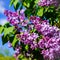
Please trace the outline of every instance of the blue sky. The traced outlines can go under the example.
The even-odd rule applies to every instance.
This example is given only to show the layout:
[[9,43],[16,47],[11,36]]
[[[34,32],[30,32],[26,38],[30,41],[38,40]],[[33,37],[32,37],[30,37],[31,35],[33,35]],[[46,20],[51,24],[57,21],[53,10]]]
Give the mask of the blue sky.
[[[9,7],[10,0],[0,0],[0,24],[4,25],[7,21],[6,18],[5,14],[4,16],[4,11],[5,9],[9,10],[14,11],[13,5],[12,7]],[[13,48],[9,48],[8,45],[8,43],[4,45],[2,45],[2,38],[0,36],[0,53],[1,53],[5,54],[3,53],[4,49],[5,49],[9,50],[11,55],[14,53]],[[11,53],[11,51],[12,51],[12,52]]]
[[14,11],[13,5],[12,7],[9,7],[10,0],[0,0],[0,24],[3,24],[7,22],[6,17],[4,14],[4,10],[6,9],[9,10]]

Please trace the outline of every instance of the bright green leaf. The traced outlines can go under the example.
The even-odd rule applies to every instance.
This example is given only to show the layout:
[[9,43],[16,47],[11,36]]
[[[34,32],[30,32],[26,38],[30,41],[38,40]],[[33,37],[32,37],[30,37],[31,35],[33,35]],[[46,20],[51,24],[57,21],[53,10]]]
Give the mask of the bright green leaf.
[[18,40],[16,37],[16,34],[12,43],[13,48]]
[[10,28],[5,28],[4,31],[4,36],[5,36],[10,33],[13,32],[14,28],[15,27],[8,27]]
[[25,5],[23,6],[30,7],[30,3],[28,3],[24,2],[23,4]]
[[17,3],[16,7],[14,6],[15,11],[18,11],[16,10],[20,7],[20,3]]
[[42,7],[38,10],[37,15],[39,16],[43,16],[43,14],[44,8]]
[[13,4],[15,0],[10,0],[10,5],[8,6],[12,6],[12,4]]
[[28,51],[29,46],[27,44],[25,47],[26,52],[27,51]]
[[38,3],[39,0],[35,0],[35,3]]
[[0,28],[0,34],[1,34],[4,28],[2,25]]
[[14,3],[13,2],[15,9],[19,1],[17,0],[15,0]]

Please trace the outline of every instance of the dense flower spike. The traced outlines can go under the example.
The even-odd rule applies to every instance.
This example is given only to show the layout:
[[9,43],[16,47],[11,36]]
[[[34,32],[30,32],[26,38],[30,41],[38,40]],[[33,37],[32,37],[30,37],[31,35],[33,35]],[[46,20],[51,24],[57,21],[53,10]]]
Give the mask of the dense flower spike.
[[14,25],[19,23],[18,19],[18,15],[17,12],[13,12],[6,10],[4,11],[6,12],[4,12],[7,17],[8,17],[8,21],[13,25]]
[[8,21],[13,25],[19,24],[21,22],[25,19],[25,15],[23,11],[21,14],[21,11],[19,16],[18,12],[13,12],[6,10],[5,10],[4,14],[8,17]]
[[[54,26],[49,25],[49,22],[47,21],[40,21],[42,20],[38,21],[41,23],[36,23],[36,17],[35,19],[31,19],[31,20],[35,27],[37,31],[43,35],[43,38],[39,40],[38,44],[40,49],[42,49],[42,53],[44,57],[45,60],[59,60],[60,58],[60,51],[59,53],[60,47],[60,29]],[[33,17],[34,17],[34,16],[33,15]]]
[[55,7],[58,3],[58,1],[56,0],[40,0],[38,4],[40,6],[46,6],[55,5]]
[[[60,30],[58,30],[60,29],[55,26],[51,26],[47,20],[42,21],[41,19],[39,20],[35,18],[36,19],[30,19],[31,21],[34,25],[37,31],[44,35],[45,36],[52,37],[58,34],[59,35]],[[34,17],[34,16],[33,15],[33,17]]]
[[30,33],[26,31],[24,32],[23,32],[19,35],[16,37],[20,38],[20,42],[24,43],[26,46],[26,44],[32,46],[29,48],[34,49],[38,47],[37,44],[37,40],[36,39],[38,38],[38,34],[34,33]]
[[43,55],[45,60],[59,60],[60,58],[60,51],[59,53],[60,49],[60,44],[59,40],[60,42],[60,37],[58,38],[54,37],[47,39],[45,36],[45,38],[39,41],[39,43],[38,43],[40,48],[43,49],[42,52]]

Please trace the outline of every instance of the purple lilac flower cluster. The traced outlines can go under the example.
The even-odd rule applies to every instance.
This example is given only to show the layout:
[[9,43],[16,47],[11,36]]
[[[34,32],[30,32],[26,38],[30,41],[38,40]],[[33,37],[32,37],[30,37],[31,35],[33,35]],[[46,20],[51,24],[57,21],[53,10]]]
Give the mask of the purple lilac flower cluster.
[[35,27],[37,30],[37,31],[41,33],[45,36],[53,37],[55,33],[58,33],[59,29],[58,28],[54,26],[50,26],[49,23],[43,22],[40,24],[36,24]]
[[30,45],[30,48],[33,50],[38,47],[37,40],[38,36],[39,38],[38,34],[34,33],[30,33],[27,31],[23,31],[25,32],[21,32],[21,34],[16,37],[20,38],[20,42],[24,43],[26,45]]
[[13,25],[14,25],[19,23],[18,18],[18,14],[16,12],[12,12],[7,10],[5,10],[4,14],[8,17],[8,21]]
[[21,30],[22,32],[22,27],[27,26],[27,25],[29,22],[30,21],[26,18],[24,13],[24,9],[21,10],[16,12],[12,12],[7,10],[4,11],[4,13],[7,17],[8,22],[13,26],[15,26],[16,30],[20,32]]
[[45,60],[59,60],[60,58],[60,51],[59,53],[60,49],[60,32],[59,28],[58,28],[54,26],[48,25],[50,24],[46,21],[39,21],[40,23],[35,24],[36,22],[36,19],[31,18],[32,22],[34,19],[35,22],[32,23],[35,25],[36,30],[43,35],[43,38],[39,40],[38,44],[40,49],[42,49],[42,53],[44,57]]
[[38,45],[40,46],[38,47],[42,49],[42,53],[44,57],[45,60],[59,60],[60,58],[60,51],[59,53],[60,49],[60,36],[59,38],[53,37],[49,38],[45,37],[43,39],[39,41]]
[[45,36],[52,37],[56,35],[58,35],[59,31],[60,32],[59,28],[58,28],[55,26],[51,26],[48,21],[49,20],[44,20],[43,22],[41,18],[39,19],[34,18],[36,19],[31,18],[36,16],[31,16],[30,19],[32,23],[33,23],[35,27],[38,32]]
[[[13,12],[6,10],[5,9],[4,14],[8,17],[7,20],[11,23],[9,24],[16,25],[23,22],[24,19],[25,21],[25,15],[23,10],[19,11],[20,12],[16,11],[18,12]],[[20,13],[20,14],[19,15],[19,13]]]
[[39,6],[45,6],[56,5],[58,4],[57,0],[40,0],[38,3]]
[[14,57],[16,57],[20,54],[21,50],[21,46],[18,45],[17,47],[16,45]]

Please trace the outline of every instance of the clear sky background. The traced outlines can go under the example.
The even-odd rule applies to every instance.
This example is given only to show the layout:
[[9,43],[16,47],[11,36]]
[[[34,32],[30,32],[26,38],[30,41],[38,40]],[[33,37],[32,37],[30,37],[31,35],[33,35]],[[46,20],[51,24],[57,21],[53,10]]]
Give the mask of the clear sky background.
[[[14,11],[13,5],[12,7],[9,7],[10,0],[0,0],[0,24],[4,25],[7,21],[6,18],[5,14],[4,16],[4,11],[5,9],[9,10]],[[2,45],[2,38],[0,36],[0,53],[3,53],[5,56],[5,51],[4,53],[5,49],[9,50],[10,54],[8,55],[12,55],[14,53],[13,48],[9,48],[8,45],[8,43],[4,45]]]

